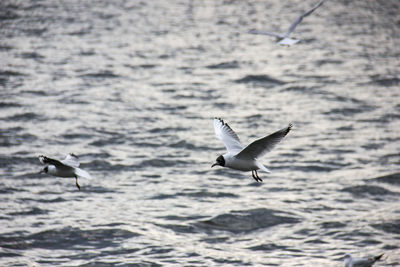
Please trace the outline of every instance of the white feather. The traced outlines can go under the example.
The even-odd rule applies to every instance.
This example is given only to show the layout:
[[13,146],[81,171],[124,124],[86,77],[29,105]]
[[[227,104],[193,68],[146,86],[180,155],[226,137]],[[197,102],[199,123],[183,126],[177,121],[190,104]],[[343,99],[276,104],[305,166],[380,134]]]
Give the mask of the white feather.
[[92,179],[92,178],[89,173],[79,168],[75,168],[75,174],[80,178]]
[[79,160],[77,156],[73,154],[68,154],[65,159],[61,161],[63,164],[73,167],[77,168],[80,165]]
[[216,136],[223,142],[229,154],[230,153],[236,153],[242,150],[243,146],[240,141],[239,138],[235,132],[231,129],[229,125],[219,118],[215,118],[214,121],[214,128]]

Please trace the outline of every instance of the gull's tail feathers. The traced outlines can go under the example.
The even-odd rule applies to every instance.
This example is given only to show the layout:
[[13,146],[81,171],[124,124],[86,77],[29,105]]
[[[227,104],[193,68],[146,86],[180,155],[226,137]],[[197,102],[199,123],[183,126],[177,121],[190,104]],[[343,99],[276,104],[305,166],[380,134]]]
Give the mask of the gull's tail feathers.
[[262,170],[266,172],[267,173],[271,173],[271,171],[262,164],[260,162],[256,162],[257,167]]
[[75,174],[80,178],[92,179],[92,178],[89,173],[79,168],[75,168]]

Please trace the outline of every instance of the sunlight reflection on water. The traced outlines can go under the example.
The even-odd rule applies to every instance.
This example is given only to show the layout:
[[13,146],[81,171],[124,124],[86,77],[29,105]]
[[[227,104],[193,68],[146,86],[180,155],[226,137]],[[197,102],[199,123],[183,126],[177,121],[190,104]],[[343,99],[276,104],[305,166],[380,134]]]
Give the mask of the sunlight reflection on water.
[[[399,264],[399,185],[396,180],[399,170],[399,98],[398,51],[400,36],[395,16],[400,9],[397,1],[327,2],[293,32],[302,42],[290,48],[278,46],[268,37],[248,34],[249,29],[282,30],[301,12],[309,8],[311,3],[297,0],[293,2],[269,1],[162,2],[110,1],[87,2],[73,1],[56,4],[50,1],[1,2],[0,55],[2,59],[0,74],[2,131],[0,135],[0,145],[4,148],[0,154],[2,226],[0,248],[0,265],[19,266],[29,262],[41,265],[105,266],[126,264],[218,266],[222,265],[309,266],[338,266],[346,252],[361,256],[385,253],[382,265],[394,266]],[[262,160],[272,173],[260,173],[264,183],[254,183],[250,174],[226,169],[210,169],[211,164],[225,149],[213,133],[212,118],[216,116],[224,118],[238,134],[244,144],[293,123],[293,132]],[[81,182],[82,191],[77,191],[72,180],[39,175],[38,154],[62,159],[69,151],[79,154],[83,167],[96,179]]]

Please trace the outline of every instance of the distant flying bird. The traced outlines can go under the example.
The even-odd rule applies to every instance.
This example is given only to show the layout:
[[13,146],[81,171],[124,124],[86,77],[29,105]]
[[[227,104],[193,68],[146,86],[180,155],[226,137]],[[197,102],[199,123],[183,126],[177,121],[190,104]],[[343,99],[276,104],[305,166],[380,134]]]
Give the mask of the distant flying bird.
[[350,254],[346,254],[344,259],[345,267],[369,267],[373,266],[373,264],[381,258],[384,254],[380,254],[380,255],[374,257],[364,258],[352,258]]
[[73,177],[75,178],[77,188],[80,190],[80,186],[78,183],[78,177],[86,178],[91,179],[89,173],[79,168],[80,163],[78,157],[72,153],[67,155],[65,159],[61,161],[46,157],[40,154],[39,159],[41,163],[47,165],[39,173],[45,173],[49,174],[53,176],[62,177],[66,178]]
[[220,166],[242,171],[252,171],[252,176],[257,182],[261,182],[262,180],[258,175],[257,170],[260,169],[268,173],[270,172],[263,164],[259,162],[260,158],[270,151],[288,134],[292,127],[292,123],[287,127],[267,136],[255,141],[244,148],[235,132],[231,129],[229,125],[220,118],[214,118],[214,128],[216,135],[224,144],[228,152],[219,156],[211,167],[219,165]]
[[257,30],[253,30],[249,31],[249,33],[256,34],[261,34],[276,37],[278,44],[283,45],[291,45],[295,44],[300,41],[295,39],[289,38],[289,36],[306,16],[310,15],[313,11],[323,4],[324,0],[320,0],[316,5],[306,12],[301,15],[291,24],[289,28],[286,32],[282,34]]

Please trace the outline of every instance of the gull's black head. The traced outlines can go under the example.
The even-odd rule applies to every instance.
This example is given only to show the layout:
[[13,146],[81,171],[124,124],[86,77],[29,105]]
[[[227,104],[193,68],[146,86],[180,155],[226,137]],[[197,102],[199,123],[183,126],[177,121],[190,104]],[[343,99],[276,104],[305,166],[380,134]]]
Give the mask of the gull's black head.
[[48,173],[48,166],[47,166],[43,168],[40,172],[41,173]]
[[213,167],[218,165],[224,167],[225,165],[225,160],[223,156],[221,154],[216,160],[216,162],[210,167]]

